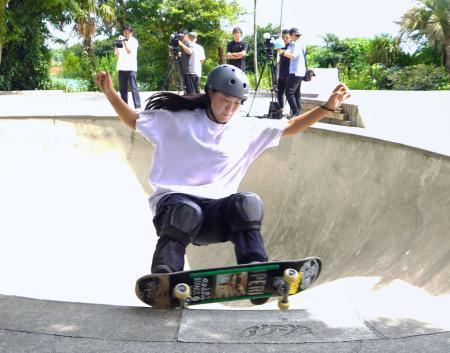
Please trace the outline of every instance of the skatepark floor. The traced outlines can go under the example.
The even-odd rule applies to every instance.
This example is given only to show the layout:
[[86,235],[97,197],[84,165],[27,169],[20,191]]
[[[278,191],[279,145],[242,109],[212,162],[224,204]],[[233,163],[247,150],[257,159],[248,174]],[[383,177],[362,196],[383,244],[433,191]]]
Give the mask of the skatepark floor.
[[[325,269],[316,285],[291,299],[293,311],[276,311],[276,300],[262,306],[209,304],[196,309],[167,311],[145,307],[134,295],[134,280],[148,272],[156,239],[147,202],[151,190],[146,182],[153,149],[141,136],[119,125],[109,104],[99,93],[23,92],[16,94],[0,94],[0,231],[2,242],[0,249],[0,352],[279,352],[450,352],[450,346],[450,255],[448,237],[450,205],[450,147],[449,92],[376,92],[354,91],[350,103],[358,105],[365,128],[338,127],[320,123],[300,135],[282,142],[279,148],[267,151],[251,168],[241,188],[261,194],[266,210],[264,236],[269,255],[274,259],[295,258],[316,255],[322,258]],[[227,245],[189,249],[187,259],[189,266],[197,268],[233,263],[233,252]],[[266,114],[269,97],[255,98],[252,115]],[[248,110],[247,103],[242,109],[244,116]]]

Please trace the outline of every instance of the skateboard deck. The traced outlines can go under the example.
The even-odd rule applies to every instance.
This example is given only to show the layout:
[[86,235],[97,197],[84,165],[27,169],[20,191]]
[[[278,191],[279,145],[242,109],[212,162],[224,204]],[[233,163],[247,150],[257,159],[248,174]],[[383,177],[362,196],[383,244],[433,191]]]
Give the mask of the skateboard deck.
[[[272,297],[283,297],[284,303],[288,305],[287,297],[306,289],[317,279],[320,273],[322,264],[320,259],[316,257],[309,257],[304,259],[283,261],[274,261],[205,269],[161,274],[152,274],[141,277],[136,283],[136,294],[141,301],[155,308],[165,309],[183,307],[200,304]],[[189,293],[184,300],[180,298],[178,289],[184,285],[183,293],[187,288]],[[287,307],[282,308],[279,303],[280,309],[287,309]]]

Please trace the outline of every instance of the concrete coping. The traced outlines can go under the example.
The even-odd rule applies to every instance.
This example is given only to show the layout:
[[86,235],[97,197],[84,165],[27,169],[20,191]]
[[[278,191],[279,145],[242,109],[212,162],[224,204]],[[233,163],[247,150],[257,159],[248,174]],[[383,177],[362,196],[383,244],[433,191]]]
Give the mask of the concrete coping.
[[265,311],[177,310],[157,310],[141,307],[131,307],[51,301],[20,297],[0,295],[0,342],[0,352],[23,352],[20,348],[25,346],[35,352],[48,352],[57,347],[59,352],[72,352],[74,347],[84,347],[83,352],[94,352],[107,343],[111,346],[109,352],[122,352],[167,351],[160,346],[165,344],[174,351],[176,346],[184,343],[195,345],[196,351],[221,352],[228,351],[229,346],[233,346],[235,350],[249,352],[258,345],[258,351],[267,352],[287,348],[290,353],[304,348],[312,352],[353,352],[355,347],[366,347],[358,352],[372,352],[374,346],[384,352],[397,352],[399,348],[411,345],[414,349],[409,352],[419,352],[427,346],[426,352],[447,352],[450,341],[450,332],[428,328],[416,322],[401,322],[367,321],[356,312],[349,310],[340,310],[342,325],[337,326],[320,318],[316,310]]

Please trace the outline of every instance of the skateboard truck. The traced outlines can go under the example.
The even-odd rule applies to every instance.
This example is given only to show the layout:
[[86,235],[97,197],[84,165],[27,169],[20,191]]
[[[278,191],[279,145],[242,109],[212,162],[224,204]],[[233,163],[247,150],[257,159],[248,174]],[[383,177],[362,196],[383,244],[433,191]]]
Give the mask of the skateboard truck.
[[187,284],[183,283],[179,283],[174,287],[173,292],[173,296],[179,300],[181,305],[181,308],[187,308],[187,307],[191,300],[191,293],[190,288]]
[[288,310],[290,306],[288,296],[289,298],[289,292],[292,284],[298,280],[299,272],[294,269],[288,268],[284,272],[282,281],[281,279],[274,283],[278,293],[281,297],[278,302],[278,306],[280,310]]

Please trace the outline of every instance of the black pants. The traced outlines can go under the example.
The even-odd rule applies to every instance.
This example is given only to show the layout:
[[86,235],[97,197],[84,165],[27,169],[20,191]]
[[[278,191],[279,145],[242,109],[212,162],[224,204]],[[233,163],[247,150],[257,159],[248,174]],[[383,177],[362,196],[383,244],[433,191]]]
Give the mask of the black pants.
[[168,217],[167,210],[171,205],[183,203],[183,201],[195,202],[200,208],[202,215],[202,221],[199,227],[196,231],[197,234],[193,241],[194,245],[204,245],[216,243],[221,243],[231,241],[234,245],[236,259],[238,264],[243,264],[255,261],[269,261],[267,256],[260,231],[255,229],[233,231],[233,224],[230,224],[230,220],[228,208],[230,203],[230,196],[222,199],[212,199],[200,198],[189,195],[177,193],[173,193],[163,197],[158,203],[153,221],[159,238],[153,258],[152,269],[159,265],[166,265],[174,272],[183,270],[185,250],[188,244],[166,236],[160,236],[164,225],[164,219]]
[[278,98],[278,102],[282,110],[284,107],[285,100],[284,98],[286,89],[287,77],[279,77],[277,83],[277,87],[278,93],[277,91]]
[[139,92],[137,84],[136,75],[136,71],[118,71],[119,87],[120,94],[122,99],[128,104],[128,83],[130,86],[135,109],[141,108],[141,104]]
[[195,92],[196,94],[200,94],[200,89],[199,85],[200,83],[200,77],[194,74],[192,74],[192,78]]
[[196,93],[195,84],[195,78],[197,78],[198,77],[194,74],[184,74],[183,76],[185,88],[185,94],[187,95],[191,95]]
[[290,74],[288,77],[286,85],[286,96],[293,116],[299,115],[301,111],[301,104],[300,95],[301,85],[303,77]]

